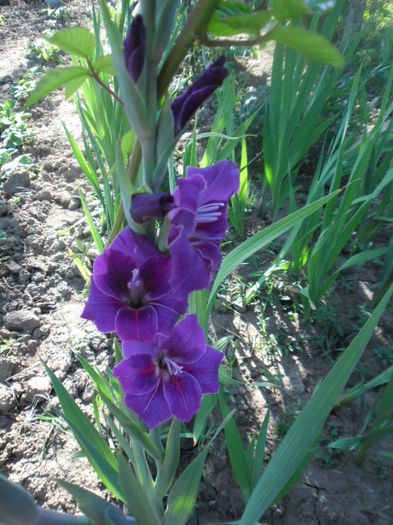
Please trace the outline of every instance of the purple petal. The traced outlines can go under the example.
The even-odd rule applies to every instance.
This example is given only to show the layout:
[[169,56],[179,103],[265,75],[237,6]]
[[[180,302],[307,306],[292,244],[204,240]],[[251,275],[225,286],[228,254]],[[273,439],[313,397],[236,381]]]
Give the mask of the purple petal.
[[135,355],[145,354],[149,354],[155,356],[158,350],[155,342],[151,341],[144,341],[131,340],[127,341],[122,341],[122,351],[125,358]]
[[140,276],[143,281],[147,298],[150,300],[156,299],[161,296],[168,293],[170,289],[169,283],[169,279],[172,269],[171,261],[169,257],[161,256],[153,257],[146,261],[140,268]]
[[170,235],[173,239],[170,243],[169,248],[172,260],[172,266],[173,270],[170,282],[174,294],[186,294],[196,290],[202,290],[208,287],[211,281],[212,276],[208,267],[208,262],[199,255],[198,251],[194,249],[186,234],[182,236],[181,228],[173,226]]
[[157,330],[157,315],[155,309],[151,306],[148,305],[140,308],[123,307],[119,310],[116,317],[116,332],[122,341],[133,340],[146,341],[153,340]]
[[179,298],[175,297],[173,292],[169,294],[151,302],[157,313],[158,327],[158,334],[167,334],[175,324],[181,315],[185,313],[188,305],[187,294],[184,294],[184,298]]
[[143,68],[145,56],[145,29],[142,16],[138,14],[133,20],[131,24],[126,37],[123,43],[124,60],[128,71],[134,82],[137,82],[139,78]]
[[165,398],[173,415],[181,421],[190,421],[191,419],[200,408],[201,394],[202,394],[200,386],[197,380],[185,371],[177,375],[171,375],[164,382],[163,389]]
[[179,365],[193,363],[201,359],[205,352],[206,348],[206,342],[204,332],[198,321],[197,315],[192,314],[186,316],[183,320],[178,323],[170,333],[163,345],[164,348],[170,358],[175,358],[175,360]]
[[160,381],[160,376],[158,368],[152,356],[148,354],[142,354],[138,355],[133,355],[126,359],[125,359],[113,369],[114,374],[119,380],[126,394],[138,395],[145,394],[152,391],[157,388]]
[[220,387],[218,374],[219,366],[224,357],[223,353],[209,346],[207,346],[203,357],[194,363],[184,365],[183,370],[192,375],[198,382],[201,388],[202,394],[211,394],[219,392]]
[[220,250],[219,243],[212,241],[211,242],[204,240],[192,240],[191,243],[193,247],[204,261],[207,268],[212,276],[217,271],[221,264],[222,255]]
[[[180,178],[177,182],[178,186],[173,194],[176,207],[179,207],[190,212],[194,213],[197,211],[199,199],[202,192],[207,188],[205,179],[203,174],[196,174],[193,176],[187,177],[186,179]],[[173,215],[170,212],[170,217]]]
[[160,193],[156,194],[137,194],[132,197],[131,214],[133,219],[137,222],[142,224],[149,221],[149,220],[162,218],[172,209],[174,201],[173,197],[167,193]]
[[147,425],[151,429],[162,423],[167,421],[172,418],[172,413],[166,400],[163,394],[162,384],[160,383],[156,389],[149,393],[144,395],[126,395],[125,400],[126,405],[137,413],[139,416]]
[[123,252],[134,260],[136,266],[139,266],[149,258],[160,255],[160,253],[153,242],[146,236],[135,233],[129,228],[125,228],[114,240],[109,249],[117,250]]
[[135,264],[132,258],[120,251],[111,248],[106,250],[96,258],[93,267],[93,279],[98,289],[104,293],[124,303],[128,301],[128,291],[127,284],[131,277]]
[[123,307],[122,303],[100,291],[92,279],[91,283],[89,295],[83,311],[81,317],[93,321],[100,332],[107,333],[115,331],[115,320],[118,310]]
[[239,188],[240,172],[236,165],[230,161],[221,161],[207,168],[187,167],[187,179],[198,174],[204,177],[206,184],[206,189],[202,194],[200,200],[200,204],[204,204],[208,202],[227,202],[235,194],[236,194]]

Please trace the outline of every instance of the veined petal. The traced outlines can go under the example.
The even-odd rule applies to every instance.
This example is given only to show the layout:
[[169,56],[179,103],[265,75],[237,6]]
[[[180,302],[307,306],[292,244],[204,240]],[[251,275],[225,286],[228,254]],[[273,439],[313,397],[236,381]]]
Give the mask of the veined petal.
[[93,280],[99,290],[108,295],[120,301],[127,302],[127,283],[131,277],[132,271],[135,267],[133,259],[124,253],[120,251],[112,249],[108,249],[96,258],[93,267]]
[[224,358],[224,354],[221,352],[209,346],[208,345],[202,358],[197,361],[190,364],[185,364],[183,368],[184,371],[192,375],[198,382],[201,388],[202,394],[211,394],[219,392],[220,388],[218,373],[220,363]]
[[115,376],[119,379],[126,394],[138,395],[145,394],[152,391],[157,388],[160,381],[160,376],[158,368],[152,356],[148,354],[141,354],[137,355],[133,355],[122,361],[113,370]]
[[195,314],[188,315],[174,327],[165,341],[161,345],[169,357],[172,358],[180,365],[193,363],[201,359],[206,350],[206,342],[204,333]]
[[214,274],[216,270],[220,267],[222,257],[220,249],[218,242],[211,241],[205,240],[192,240],[191,243],[193,247],[205,261],[206,266],[209,270],[212,275]]
[[151,429],[162,423],[167,421],[173,417],[173,415],[163,394],[162,382],[161,381],[153,391],[143,395],[136,395],[126,394],[125,398],[125,402],[127,406],[136,412],[139,416],[147,425]]
[[122,352],[125,358],[131,357],[132,355],[149,354],[152,356],[155,356],[157,352],[156,344],[152,341],[146,341],[131,340],[127,341],[122,341]]
[[99,290],[92,279],[90,287],[90,292],[83,311],[81,317],[94,322],[98,330],[104,333],[114,332],[115,328],[115,320],[117,313],[123,306],[121,302],[105,294]]
[[148,305],[140,308],[123,307],[118,311],[115,322],[116,324],[116,332],[122,341],[133,340],[146,341],[153,340],[157,331],[157,315],[155,310],[152,306]]
[[[197,211],[200,195],[206,188],[206,182],[203,176],[198,173],[185,179],[181,178],[177,180],[178,186],[175,190],[173,195],[175,203],[175,206],[194,213]],[[171,218],[171,211],[169,215]]]
[[161,296],[168,293],[170,289],[169,280],[172,269],[170,257],[160,256],[149,258],[140,268],[140,276],[143,281],[147,298],[150,300],[156,299]]
[[[211,281],[212,277],[208,267],[208,261],[199,256],[198,252],[192,245],[186,235],[182,235],[179,227],[179,234],[169,243],[169,248],[172,260],[173,269],[170,283],[174,294],[186,294],[196,290],[202,290],[208,287]],[[173,231],[177,228],[173,226]]]
[[171,412],[178,420],[186,422],[192,420],[191,419],[200,408],[201,396],[202,392],[199,384],[197,380],[187,372],[183,372],[177,375],[171,375],[166,379],[164,380],[163,387],[164,396],[169,406]]
[[185,295],[183,299],[175,298],[173,292],[165,296],[161,297],[155,301],[151,301],[152,307],[153,305],[157,313],[158,325],[158,333],[163,334],[167,334],[172,328],[181,315],[186,311],[188,304],[189,303]]
[[200,205],[209,202],[227,202],[237,192],[239,188],[240,172],[236,165],[231,161],[221,161],[207,168],[189,167],[187,169],[187,179],[198,174],[204,177],[206,184],[206,188],[202,193],[200,199]]
[[118,235],[110,246],[109,250],[117,250],[123,252],[134,260],[136,266],[140,266],[144,262],[151,257],[160,255],[159,251],[151,240],[147,237],[136,233],[127,227]]

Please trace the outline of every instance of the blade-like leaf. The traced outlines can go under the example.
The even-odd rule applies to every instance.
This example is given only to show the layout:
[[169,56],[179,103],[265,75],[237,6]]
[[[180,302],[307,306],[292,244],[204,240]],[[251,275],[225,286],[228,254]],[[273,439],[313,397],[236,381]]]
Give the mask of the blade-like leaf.
[[155,489],[156,499],[159,501],[163,499],[170,488],[174,479],[178,465],[180,454],[180,423],[175,419],[173,419],[171,425],[167,440],[164,458],[159,470],[158,473],[155,484]]
[[217,274],[209,296],[208,307],[210,313],[215,302],[217,290],[226,277],[252,255],[266,246],[281,235],[286,232],[300,221],[311,215],[327,203],[327,202],[338,194],[338,190],[312,203],[289,215],[258,232],[242,243],[228,254],[223,260],[221,267]]
[[393,294],[393,284],[388,290],[373,312],[369,319],[326,377],[318,387],[311,398],[293,424],[272,459],[269,463],[253,492],[240,521],[240,525],[253,525],[275,500],[301,464],[305,456],[309,453],[337,399],[357,364],[377,324]]
[[[239,486],[243,496],[244,501],[248,501],[251,493],[251,475],[250,466],[247,461],[247,457],[245,452],[244,447],[238,428],[234,419],[233,419],[225,426],[225,440],[234,476]],[[219,396],[219,402],[222,413],[224,417],[228,415],[229,409],[222,392]]]
[[148,487],[143,487],[138,480],[122,454],[118,454],[119,476],[122,489],[125,497],[126,503],[131,513],[136,519],[139,524],[148,525],[159,525],[160,521],[159,517],[155,513],[147,496]]
[[106,487],[118,498],[124,502],[124,497],[118,480],[117,467],[117,460],[106,442],[99,434],[87,417],[81,410],[67,391],[49,367],[44,362],[44,366],[49,376],[63,410],[65,418],[71,429],[83,452],[98,475]]

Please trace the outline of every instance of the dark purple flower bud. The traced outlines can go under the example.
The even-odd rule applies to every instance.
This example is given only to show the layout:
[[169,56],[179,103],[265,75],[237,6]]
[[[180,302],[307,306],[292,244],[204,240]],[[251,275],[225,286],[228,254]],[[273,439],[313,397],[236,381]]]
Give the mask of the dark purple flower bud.
[[144,22],[141,15],[137,15],[133,20],[130,26],[126,37],[123,43],[123,48],[125,64],[128,72],[135,83],[137,82],[141,74],[143,68],[145,57],[145,39],[146,39]]
[[127,228],[118,236],[109,248],[95,259],[89,296],[82,314],[82,318],[92,320],[101,332],[115,332],[123,341],[131,339],[145,341],[154,339],[156,333],[169,331],[187,308],[187,301],[184,295],[177,297],[170,287],[169,280],[172,273],[172,264],[170,258],[162,255],[148,238],[137,234]]
[[138,223],[142,224],[152,219],[161,219],[174,207],[174,199],[170,194],[162,192],[157,194],[137,194],[132,197],[131,214],[133,219]]
[[219,389],[218,370],[223,357],[222,353],[207,345],[203,330],[199,324],[196,315],[188,315],[174,327],[168,335],[157,336],[152,342],[144,343],[129,341],[123,343],[123,351],[125,358],[114,370],[114,374],[119,380],[125,392],[125,403],[140,416],[150,429],[174,417],[181,421],[190,421],[200,407],[201,395],[217,393]]
[[228,73],[224,66],[225,58],[221,57],[206,69],[198,79],[183,93],[174,100],[171,107],[173,112],[175,124],[174,129],[175,137],[184,128],[188,121],[196,111],[204,102],[217,88],[221,86]]
[[168,215],[171,222],[169,233],[169,249],[171,256],[173,268],[171,283],[175,290],[190,292],[208,287],[214,274],[221,262],[220,243],[225,237],[228,227],[228,203],[231,197],[239,190],[239,171],[236,165],[230,161],[223,161],[207,168],[198,168],[188,167],[187,172],[187,178],[178,180],[178,187],[173,194],[175,205]]

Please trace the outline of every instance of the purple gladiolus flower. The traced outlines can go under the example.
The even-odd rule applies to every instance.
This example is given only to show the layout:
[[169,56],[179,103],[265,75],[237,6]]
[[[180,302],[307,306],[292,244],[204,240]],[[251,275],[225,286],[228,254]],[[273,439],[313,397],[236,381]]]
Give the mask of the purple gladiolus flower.
[[130,341],[123,343],[123,351],[125,358],[114,370],[114,374],[120,381],[125,392],[125,403],[140,416],[150,429],[174,417],[181,421],[190,421],[200,407],[201,398],[202,394],[213,394],[219,391],[218,371],[220,363],[224,357],[222,353],[207,345],[203,331],[195,315],[188,315],[172,329],[167,336],[157,336],[153,342],[145,343]]
[[196,111],[203,103],[217,88],[221,86],[228,73],[223,65],[225,61],[224,57],[221,57],[206,69],[198,79],[183,93],[174,100],[171,106],[175,122],[174,129],[175,136],[179,134]]
[[170,194],[162,192],[157,194],[135,194],[132,198],[131,214],[133,219],[137,222],[142,224],[152,219],[161,219],[174,207],[174,199]]
[[225,237],[228,227],[228,201],[239,189],[239,170],[232,161],[223,161],[207,168],[188,167],[187,172],[187,178],[178,180],[178,187],[173,194],[175,206],[168,214],[171,224],[169,232],[169,249],[173,266],[171,281],[173,288],[187,292],[203,289],[208,287],[215,272],[221,263],[220,244]]
[[116,332],[122,341],[130,339],[144,341],[153,339],[157,333],[166,332],[171,329],[179,317],[185,312],[187,305],[185,294],[180,297],[173,294],[169,282],[172,271],[172,264],[170,258],[162,255],[148,238],[137,234],[128,228],[120,233],[110,247],[97,257],[94,264],[89,296],[82,314],[83,318],[93,321],[101,332]]
[[145,56],[145,45],[146,33],[142,15],[137,15],[133,20],[131,24],[126,37],[123,43],[123,49],[125,64],[128,72],[136,84],[141,74],[143,68]]

